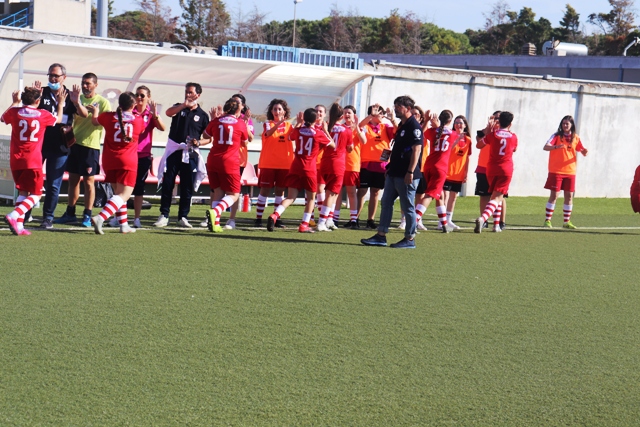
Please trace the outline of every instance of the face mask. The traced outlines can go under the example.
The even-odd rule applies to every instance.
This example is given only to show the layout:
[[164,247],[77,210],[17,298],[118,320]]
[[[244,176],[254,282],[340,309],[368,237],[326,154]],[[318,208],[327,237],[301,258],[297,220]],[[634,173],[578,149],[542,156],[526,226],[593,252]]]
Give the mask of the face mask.
[[52,90],[56,91],[60,89],[61,85],[61,84],[57,82],[55,83],[48,82],[48,87]]

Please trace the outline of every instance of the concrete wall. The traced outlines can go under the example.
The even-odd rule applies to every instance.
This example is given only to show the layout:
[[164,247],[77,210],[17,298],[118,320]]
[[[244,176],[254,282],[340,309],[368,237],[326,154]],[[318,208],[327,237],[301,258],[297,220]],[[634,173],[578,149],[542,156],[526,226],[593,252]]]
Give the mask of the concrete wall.
[[[464,114],[469,118],[473,134],[485,126],[487,117],[496,109],[512,111],[516,117],[512,128],[519,138],[519,149],[514,156],[515,170],[510,193],[519,196],[546,196],[549,192],[543,188],[547,175],[548,153],[541,149],[549,137],[557,128],[562,117],[569,114],[576,118],[579,133],[590,154],[586,157],[579,156],[576,195],[583,197],[627,197],[635,169],[640,162],[640,145],[635,140],[640,128],[637,113],[640,109],[640,86],[601,84],[511,76],[500,76],[461,71],[446,71],[414,67],[382,66],[376,69],[382,74],[365,82],[365,87],[369,87],[369,94],[365,96],[360,109],[366,108],[367,102],[391,106],[396,96],[410,94],[423,109],[438,112],[444,109],[451,109],[455,115]],[[469,173],[467,194],[472,195],[475,185],[475,174]],[[474,172],[477,162],[477,150],[471,158],[470,172]]]
[[34,6],[33,29],[43,31],[58,32],[72,35],[91,36],[91,0],[33,0]]

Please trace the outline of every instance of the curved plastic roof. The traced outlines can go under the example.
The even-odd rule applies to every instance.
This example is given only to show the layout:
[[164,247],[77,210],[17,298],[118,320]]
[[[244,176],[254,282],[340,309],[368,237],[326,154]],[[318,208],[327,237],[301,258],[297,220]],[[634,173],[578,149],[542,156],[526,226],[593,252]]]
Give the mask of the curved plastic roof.
[[17,53],[5,71],[0,82],[0,99],[11,100],[10,93],[19,87],[19,76],[23,74],[25,86],[36,80],[46,82],[46,73],[50,64],[57,62],[63,64],[67,70],[67,86],[80,83],[80,77],[87,72],[94,72],[99,78],[98,92],[107,95],[113,102],[120,91],[131,90],[143,83],[151,89],[153,98],[165,107],[184,100],[184,86],[186,82],[196,82],[202,85],[204,91],[199,101],[205,110],[222,103],[234,93],[244,93],[253,114],[262,114],[273,97],[285,99],[293,112],[321,103],[328,104],[340,99],[358,82],[371,74],[362,71],[280,62],[254,60],[203,54],[194,54],[166,48],[80,43],[46,40],[39,40],[28,44]]

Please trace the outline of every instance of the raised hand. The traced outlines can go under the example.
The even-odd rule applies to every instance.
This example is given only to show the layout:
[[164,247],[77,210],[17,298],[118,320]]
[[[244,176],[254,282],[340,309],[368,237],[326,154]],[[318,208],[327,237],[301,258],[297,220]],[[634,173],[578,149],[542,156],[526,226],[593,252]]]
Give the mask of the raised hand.
[[71,91],[69,93],[71,101],[75,104],[79,103],[79,99],[81,91],[80,85],[74,84]]
[[12,92],[12,98],[13,104],[20,104],[21,102],[20,91],[18,90]]
[[148,103],[148,104],[150,108],[150,112],[152,115],[153,116],[157,116],[157,102],[153,100],[149,100]]
[[35,81],[32,86],[33,88],[38,89],[41,93],[42,91],[42,85],[40,81]]

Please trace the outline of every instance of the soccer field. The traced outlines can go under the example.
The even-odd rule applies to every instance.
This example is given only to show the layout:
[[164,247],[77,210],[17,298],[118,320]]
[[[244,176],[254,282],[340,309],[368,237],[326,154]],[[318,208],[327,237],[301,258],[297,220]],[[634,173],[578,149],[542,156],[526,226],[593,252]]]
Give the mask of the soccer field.
[[[628,199],[575,199],[572,221],[579,230],[562,230],[562,210],[557,210],[551,230],[543,229],[545,198],[510,198],[505,232],[474,234],[472,228],[478,209],[477,197],[460,198],[453,220],[465,229],[447,235],[436,231],[433,206],[429,210],[428,231],[418,234],[416,250],[363,247],[358,241],[373,234],[371,230],[302,234],[295,232],[302,208],[289,208],[284,216],[288,231],[249,228],[254,213],[240,214],[240,229],[214,235],[203,229],[144,229],[126,236],[114,230],[98,237],[89,229],[59,226],[53,232],[39,231],[28,237],[15,237],[2,225],[0,235],[0,425],[96,425],[373,426],[478,425],[495,426],[564,425],[608,426],[637,425],[640,418],[640,301],[639,272],[640,216],[633,215]],[[204,217],[204,206],[194,206],[190,217],[195,225]],[[150,225],[158,214],[157,207],[143,213],[143,224]],[[388,241],[401,240],[402,232],[393,230]],[[3,216],[11,209],[0,206]]]

